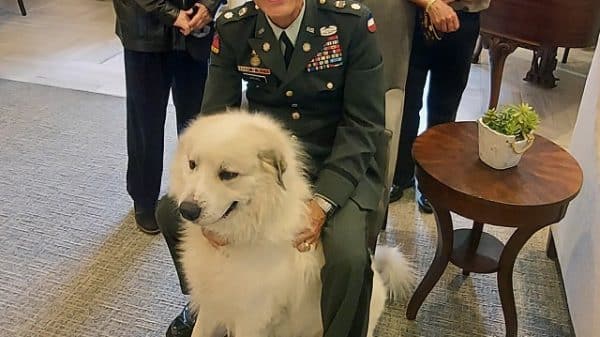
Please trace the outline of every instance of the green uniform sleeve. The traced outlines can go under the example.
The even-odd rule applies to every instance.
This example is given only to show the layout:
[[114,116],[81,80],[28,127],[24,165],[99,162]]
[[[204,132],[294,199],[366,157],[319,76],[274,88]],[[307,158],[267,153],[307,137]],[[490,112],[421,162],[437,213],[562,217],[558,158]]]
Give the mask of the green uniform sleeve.
[[176,20],[179,13],[179,8],[174,5],[166,0],[134,0],[142,9],[148,13],[152,13],[157,16],[160,21],[168,26],[172,26]]
[[202,114],[218,113],[223,111],[230,107],[239,108],[241,103],[242,87],[242,79],[240,74],[237,70],[237,65],[234,47],[230,44],[234,41],[221,38],[224,30],[219,17],[216,26],[216,31],[211,48],[211,55],[208,75],[205,87],[203,102],[201,110]]
[[354,29],[347,51],[348,55],[343,104],[344,114],[336,134],[332,151],[318,177],[316,184],[316,192],[328,198],[339,206],[343,206],[352,195],[358,183],[362,179],[373,160],[376,149],[377,140],[383,133],[385,121],[385,93],[383,75],[382,59],[377,44],[375,34],[369,31],[369,26],[373,31],[375,27],[370,12],[366,11]]

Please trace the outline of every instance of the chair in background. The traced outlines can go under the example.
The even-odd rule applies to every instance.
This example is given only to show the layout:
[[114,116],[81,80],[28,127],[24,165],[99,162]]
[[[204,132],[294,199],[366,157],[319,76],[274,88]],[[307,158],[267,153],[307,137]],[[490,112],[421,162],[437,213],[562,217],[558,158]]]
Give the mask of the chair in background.
[[370,226],[368,239],[370,248],[374,252],[379,232],[386,227],[389,202],[389,191],[392,183],[397,157],[400,130],[403,111],[405,89],[415,17],[415,6],[407,0],[367,0],[362,2],[370,8],[377,24],[377,30],[376,34],[381,52],[383,56],[385,78],[387,90],[385,96],[385,120],[386,136],[377,147],[376,159],[383,172],[385,189],[377,210],[371,213],[369,221]]

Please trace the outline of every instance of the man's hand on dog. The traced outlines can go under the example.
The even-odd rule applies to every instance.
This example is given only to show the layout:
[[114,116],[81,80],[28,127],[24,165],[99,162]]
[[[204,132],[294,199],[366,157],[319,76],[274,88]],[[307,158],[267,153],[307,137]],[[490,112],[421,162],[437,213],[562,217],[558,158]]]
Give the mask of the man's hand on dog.
[[316,201],[312,200],[308,202],[308,210],[310,214],[310,227],[304,230],[297,235],[294,241],[294,245],[298,251],[303,252],[311,250],[313,244],[318,244],[322,228],[325,223],[326,215],[322,208],[318,205]]

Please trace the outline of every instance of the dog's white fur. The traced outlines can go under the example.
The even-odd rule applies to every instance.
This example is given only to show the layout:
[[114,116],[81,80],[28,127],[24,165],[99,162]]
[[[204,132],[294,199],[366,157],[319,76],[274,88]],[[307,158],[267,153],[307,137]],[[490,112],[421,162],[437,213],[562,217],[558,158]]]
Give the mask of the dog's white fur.
[[[301,148],[280,125],[266,116],[239,111],[199,118],[190,124],[181,136],[171,169],[169,194],[178,202],[191,201],[202,207],[202,213],[196,221],[185,221],[181,255],[184,271],[190,288],[192,308],[197,311],[198,316],[192,337],[223,336],[224,331],[236,337],[322,337],[320,306],[321,286],[320,271],[324,263],[323,252],[319,247],[305,253],[298,252],[291,244],[295,236],[309,224],[306,202],[313,196],[305,174]],[[412,268],[396,248],[378,247],[373,263],[374,275],[368,335],[372,336],[375,325],[383,310],[387,294],[395,295],[404,292],[413,279]],[[212,231],[228,241],[227,245],[217,249],[210,245],[202,232],[202,228]],[[231,180],[221,180],[218,173],[224,170],[240,174]],[[229,215],[223,216],[236,200],[238,205]],[[195,169],[190,169],[190,160],[195,162]]]

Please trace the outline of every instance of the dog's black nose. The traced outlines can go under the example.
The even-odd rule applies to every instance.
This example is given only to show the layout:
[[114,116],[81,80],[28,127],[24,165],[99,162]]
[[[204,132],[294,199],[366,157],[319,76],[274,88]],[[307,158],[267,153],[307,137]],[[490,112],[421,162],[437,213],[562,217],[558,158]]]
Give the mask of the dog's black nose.
[[185,201],[180,204],[179,209],[180,214],[186,219],[190,221],[193,221],[199,218],[200,215],[202,210],[197,204],[192,202]]

